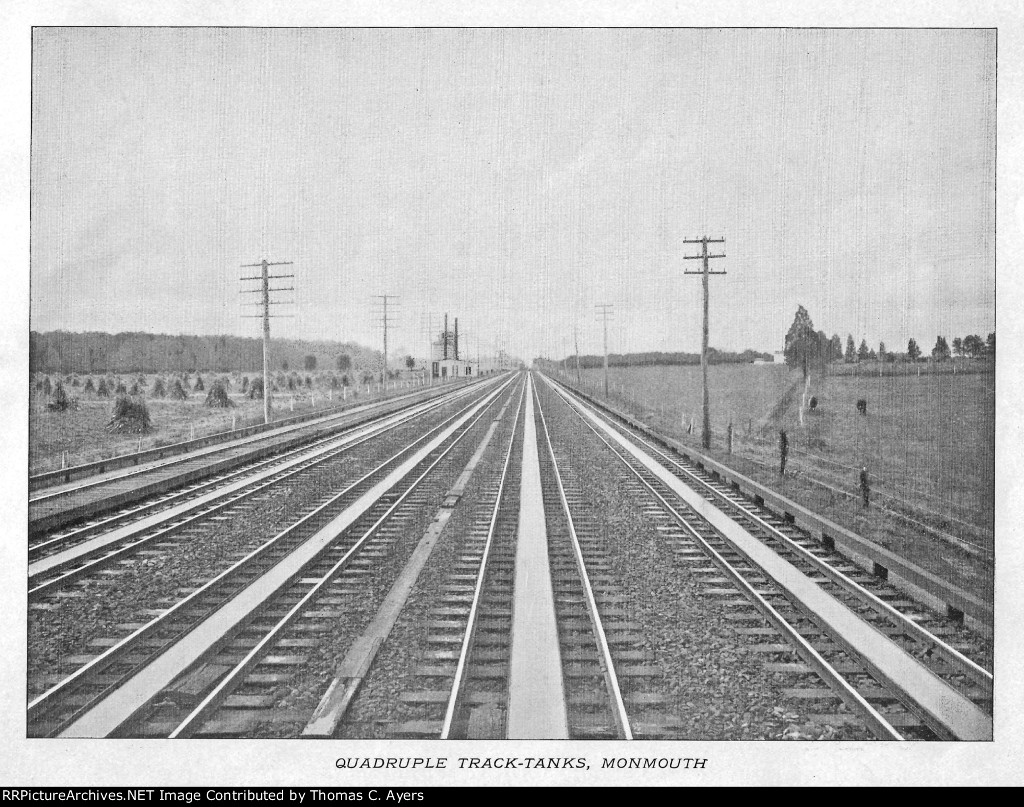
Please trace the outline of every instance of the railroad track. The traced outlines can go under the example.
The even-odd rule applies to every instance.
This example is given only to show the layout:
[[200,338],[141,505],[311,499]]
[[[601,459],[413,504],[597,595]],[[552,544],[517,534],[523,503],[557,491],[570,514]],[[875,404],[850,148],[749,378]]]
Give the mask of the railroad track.
[[[115,509],[132,510],[129,505],[145,497],[161,495],[170,488],[179,487],[216,474],[225,474],[238,467],[268,458],[272,463],[283,452],[308,448],[313,440],[329,440],[334,432],[348,430],[383,417],[451,396],[450,391],[421,401],[422,393],[349,409],[331,416],[236,440],[224,445],[216,445],[170,459],[129,468],[119,472],[88,477],[71,484],[29,495],[29,532],[32,537],[78,523]],[[469,392],[468,387],[455,392]]]
[[[28,709],[30,736],[185,736],[202,732],[217,710],[238,705],[230,699],[236,686],[272,683],[277,671],[294,665],[268,653],[275,645],[292,650],[292,662],[311,641],[310,635],[338,618],[338,598],[366,596],[357,581],[371,572],[376,559],[401,532],[403,509],[421,507],[417,492],[433,483],[435,470],[510,385],[511,377],[415,440],[284,531],[157,615],[32,701]],[[245,693],[239,696],[248,708],[260,700]],[[208,733],[218,733],[216,719]],[[298,635],[283,635],[294,628]]]
[[[235,520],[247,517],[266,495],[278,495],[281,489],[300,487],[314,482],[324,465],[347,457],[357,449],[386,434],[401,441],[403,432],[418,427],[418,420],[459,402],[467,393],[460,392],[454,396],[421,404],[401,413],[390,415],[288,453],[162,496],[132,508],[29,544],[29,601],[61,590],[74,581],[96,573],[156,543],[162,544],[160,551],[173,551],[180,542],[190,540],[190,532],[205,527],[210,519]],[[374,459],[371,451],[369,457],[357,457],[353,462],[356,468]]]
[[959,629],[927,616],[915,604],[890,598],[891,592],[869,590],[874,583],[857,574],[841,557],[818,549],[806,535],[703,474],[587,406],[580,399],[549,381],[549,386],[621,463],[626,494],[649,501],[646,511],[679,561],[706,578],[709,596],[720,597],[741,634],[772,659],[773,671],[792,676],[797,685],[784,689],[784,696],[795,703],[845,704],[844,714],[832,714],[833,721],[856,720],[878,737],[888,739],[984,739],[991,736],[991,674],[937,634]]
[[[364,412],[379,410],[403,402],[422,400],[436,391],[427,389],[369,401],[363,404],[345,405],[318,413],[290,417],[264,425],[217,433],[191,441],[166,445],[56,470],[43,471],[29,476],[30,501],[41,501],[64,492],[90,487],[116,478],[135,475],[140,471],[175,463],[183,459],[220,452],[226,448],[259,442],[288,433],[310,429],[321,430],[324,424]],[[82,485],[72,485],[72,477],[86,480]],[[51,487],[61,487],[60,491],[36,492]],[[188,457],[173,457],[177,454],[188,454]],[[164,457],[172,457],[163,463]],[[145,462],[147,469],[140,468]]]
[[525,383],[517,402],[499,473],[487,481],[457,556],[439,591],[426,607],[421,629],[425,636],[426,651],[398,703],[406,719],[393,721],[391,736],[446,739],[503,737],[507,694],[508,660],[511,644],[511,607],[520,491],[524,401],[527,393]]

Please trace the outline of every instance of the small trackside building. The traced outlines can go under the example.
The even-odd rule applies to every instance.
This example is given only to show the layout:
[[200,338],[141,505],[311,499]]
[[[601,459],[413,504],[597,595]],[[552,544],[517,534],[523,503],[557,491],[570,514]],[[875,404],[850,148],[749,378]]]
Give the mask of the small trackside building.
[[448,316],[446,312],[444,320],[444,329],[432,344],[430,370],[432,378],[440,380],[475,377],[479,372],[478,364],[460,356],[458,318],[454,319],[454,330],[448,330]]

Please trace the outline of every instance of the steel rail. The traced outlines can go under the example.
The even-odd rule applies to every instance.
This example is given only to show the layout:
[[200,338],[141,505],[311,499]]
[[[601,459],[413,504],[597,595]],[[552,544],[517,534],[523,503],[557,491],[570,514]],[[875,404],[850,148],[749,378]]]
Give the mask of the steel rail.
[[517,433],[525,399],[526,387],[525,378],[520,395],[499,482],[498,491],[490,519],[480,567],[474,589],[474,593],[461,646],[452,687],[441,728],[440,739],[450,739],[456,714],[466,686],[469,654],[476,632],[477,620],[492,544],[504,493]]
[[[939,656],[953,668],[966,675],[990,694],[993,687],[993,674],[861,585],[817,556],[740,503],[733,500],[695,473],[678,462],[667,453],[644,437],[627,431],[604,413],[591,407],[605,422],[655,453],[663,460],[721,500],[742,513],[742,517],[751,521],[826,576],[834,583],[849,593],[861,599],[875,611],[918,640],[933,645],[933,653]],[[566,389],[563,395],[569,395],[581,406],[580,399]]]
[[[38,596],[90,573],[95,569],[105,566],[123,555],[128,554],[153,541],[176,533],[208,518],[217,513],[259,493],[294,476],[338,457],[359,446],[435,408],[431,407],[382,427],[370,427],[373,431],[356,439],[352,442],[326,451],[293,468],[276,473],[270,478],[257,483],[245,490],[226,493],[221,501],[215,500],[199,512],[186,516],[184,520],[176,521],[182,514],[168,516],[167,521],[175,521],[167,526],[149,525],[138,532],[156,531],[138,539],[128,535],[123,540],[128,542],[112,551],[94,557],[82,565],[76,565],[80,558],[71,559],[36,575],[36,577],[69,568],[68,572],[29,589],[29,598]],[[104,551],[100,547],[96,553]],[[194,488],[189,493],[196,493]],[[451,403],[450,399],[444,403]]]
[[[228,578],[252,567],[264,556],[328,508],[408,453],[412,449],[476,404],[471,404],[401,449],[330,499],[236,562],[203,585],[87,663],[29,703],[28,716],[30,723],[39,714],[58,702],[59,698],[88,675],[115,663],[144,641],[170,623],[172,619],[205,596],[216,586]],[[70,724],[89,707],[83,706],[64,723]],[[101,698],[117,688],[117,684],[113,684],[97,697]],[[164,647],[150,657],[150,662],[175,640],[170,640]]]
[[[76,466],[42,472],[29,477],[29,486],[46,482],[48,477],[62,476],[79,472],[90,467],[114,463],[125,469],[125,473],[108,476],[101,480],[88,479],[102,472],[86,475],[84,484],[48,492],[28,498],[30,505],[54,497],[71,494],[92,486],[125,479],[138,474],[197,458],[299,431],[351,415],[364,413],[423,394],[423,390],[344,408],[339,411],[297,416],[277,422],[268,429],[262,424],[243,428],[258,428],[255,433],[230,439],[234,430],[219,432],[195,439],[199,441],[212,441],[194,451],[181,448],[192,441],[186,441],[93,461]],[[139,467],[139,459],[129,462],[133,457],[139,458],[145,455],[171,451],[172,455],[165,461]],[[59,483],[42,484],[42,489],[53,487]],[[297,418],[303,418],[299,422],[291,423]],[[447,392],[443,391],[438,394],[443,397]]]
[[544,414],[535,387],[534,392],[537,410],[543,427],[546,444],[551,457],[553,473],[567,525],[590,616],[598,641],[606,683],[612,700],[614,716],[623,739],[632,740],[633,735],[607,638],[590,581],[589,574],[576,531]]
[[[130,509],[121,511],[95,522],[62,533],[48,540],[30,545],[28,552],[30,561],[36,556],[53,546],[113,528],[120,523],[171,507],[179,500],[186,501],[206,489],[213,490],[236,479],[259,472],[276,464],[283,464],[305,453],[312,453],[336,441],[349,437],[358,430],[378,428],[377,435],[441,406],[454,402],[463,396],[458,394],[451,397],[436,398],[421,404],[414,404],[404,410],[383,414],[375,418],[347,427],[343,427],[340,431],[321,438],[314,438],[311,442],[197,483],[157,500],[146,502]],[[339,447],[336,453],[310,457],[312,461],[328,459],[360,443],[351,443]],[[381,422],[394,417],[400,418],[392,423],[381,426]]]
[[[629,460],[589,423],[581,417],[582,422],[598,437],[662,505],[668,514],[692,537],[723,572],[743,591],[756,607],[794,646],[801,658],[827,683],[832,687],[847,705],[861,715],[874,734],[882,740],[904,740],[903,736],[793,627],[743,576],[736,568],[700,535],[685,518],[633,465]],[[747,557],[726,539],[719,536],[742,557]]]
[[344,554],[261,639],[232,670],[228,672],[204,698],[168,736],[169,739],[190,738],[247,673],[256,665],[267,649],[289,627],[308,605],[340,571],[347,567],[351,559],[421,484],[497,402],[504,388],[494,391],[492,400],[474,417],[463,426],[460,431],[416,479],[412,481],[387,509],[356,541]]

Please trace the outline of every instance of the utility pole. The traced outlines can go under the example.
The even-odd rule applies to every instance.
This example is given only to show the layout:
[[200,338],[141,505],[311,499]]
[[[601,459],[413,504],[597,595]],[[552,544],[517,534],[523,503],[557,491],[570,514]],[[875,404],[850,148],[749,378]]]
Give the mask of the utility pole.
[[604,390],[606,399],[609,393],[608,374],[608,346],[607,323],[610,317],[613,316],[613,304],[599,304],[595,306],[598,312],[598,318],[604,323]]
[[269,375],[270,317],[286,318],[295,316],[284,314],[270,315],[270,305],[284,304],[291,301],[279,301],[270,299],[271,292],[294,291],[294,287],[284,287],[270,288],[269,281],[275,279],[295,278],[295,274],[270,275],[267,267],[281,265],[292,265],[293,262],[270,262],[265,259],[258,263],[243,265],[242,268],[260,267],[261,275],[240,278],[241,281],[261,281],[259,288],[244,289],[239,293],[261,293],[261,301],[253,304],[263,306],[262,314],[252,315],[242,315],[246,318],[263,318],[263,391],[265,424],[271,423],[271,383]]
[[577,388],[581,387],[581,376],[580,363],[578,339],[578,328],[574,327],[574,339],[575,361],[576,366]]
[[388,359],[388,326],[394,323],[394,320],[389,319],[388,310],[388,304],[389,300],[395,301],[399,298],[395,295],[384,294],[380,295],[374,295],[374,299],[381,300],[382,304],[381,317],[380,324],[383,329],[383,355],[381,379],[382,387],[382,391],[386,391]]
[[703,278],[703,329],[701,359],[702,377],[702,399],[703,413],[702,436],[702,446],[708,450],[711,446],[711,431],[709,407],[708,374],[709,308],[709,275],[716,274],[725,275],[726,271],[709,271],[709,260],[725,257],[724,253],[712,255],[708,254],[708,244],[725,244],[725,238],[711,239],[705,236],[699,239],[684,239],[684,243],[701,244],[702,250],[700,255],[684,256],[684,259],[702,260],[703,266],[702,271],[685,271],[684,274],[700,274]]

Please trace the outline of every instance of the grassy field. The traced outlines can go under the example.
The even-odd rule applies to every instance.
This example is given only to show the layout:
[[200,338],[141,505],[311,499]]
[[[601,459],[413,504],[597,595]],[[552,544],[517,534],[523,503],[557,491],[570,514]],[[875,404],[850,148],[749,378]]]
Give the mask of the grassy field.
[[[992,552],[994,524],[994,375],[990,372],[812,376],[806,395],[817,397],[817,409],[800,412],[805,389],[800,372],[770,365],[717,365],[708,369],[715,456],[738,470],[939,573],[979,589],[978,578],[988,575],[986,556]],[[699,445],[701,424],[701,376],[699,366],[610,368],[609,379],[612,402],[629,409],[655,428],[693,445]],[[872,507],[865,511],[857,500],[860,468],[867,467],[872,487]],[[778,430],[786,429],[791,453],[786,478],[778,474]],[[603,370],[583,371],[588,390],[603,395]],[[726,455],[726,428],[733,422],[733,455]],[[863,398],[867,403],[867,415],[858,414],[856,403]],[[948,535],[950,543],[936,539]]]
[[[210,374],[204,377],[205,391],[191,391],[187,400],[179,401],[151,396],[156,376],[145,375],[146,385],[141,389],[154,429],[144,436],[112,434],[106,430],[115,397],[104,398],[65,383],[67,393],[78,398],[78,411],[52,412],[45,407],[49,398],[33,385],[30,404],[29,427],[29,474],[61,468],[63,463],[74,465],[177,442],[263,422],[263,399],[251,399],[241,391],[241,376],[233,380],[229,389],[229,398],[236,406],[224,409],[206,407],[205,403],[209,387],[218,376]],[[272,394],[276,420],[337,406],[342,403],[342,389],[330,390],[324,378],[310,388],[302,386],[293,391],[285,389]],[[345,396],[350,402],[355,396],[361,401],[379,397],[379,391],[372,387],[369,396],[364,384],[357,390],[350,387]],[[128,387],[138,376],[122,378]],[[84,386],[85,376],[79,382]]]

